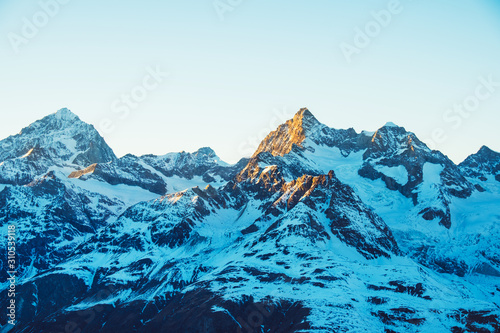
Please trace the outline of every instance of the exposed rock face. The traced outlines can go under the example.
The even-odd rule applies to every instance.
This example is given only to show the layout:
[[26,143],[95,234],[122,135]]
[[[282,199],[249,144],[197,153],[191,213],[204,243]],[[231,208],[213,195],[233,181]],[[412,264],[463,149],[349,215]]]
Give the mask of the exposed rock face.
[[[373,180],[381,179],[389,189],[398,191],[406,197],[411,198],[415,206],[422,207],[420,211],[425,220],[437,219],[441,225],[447,228],[451,228],[451,218],[449,205],[451,197],[468,198],[476,188],[467,180],[454,163],[441,153],[437,151],[432,151],[412,133],[407,132],[404,128],[395,126],[384,126],[376,132],[363,155],[364,162],[359,171],[359,175]],[[438,189],[433,191],[430,201],[424,183],[428,177],[439,179]],[[405,170],[406,176],[399,180],[391,176],[391,170],[399,170]],[[429,202],[438,199],[439,206]],[[436,212],[431,215],[426,213],[430,211]]]
[[[253,332],[258,327],[270,332],[292,332],[311,328],[305,319],[310,314],[310,309],[304,308],[301,303],[284,300],[276,302],[269,300],[256,302],[250,296],[239,302],[223,299],[220,295],[216,295],[202,289],[188,292],[182,295],[177,295],[167,300],[151,302],[137,301],[132,304],[108,305],[92,307],[84,312],[76,311],[50,314],[50,321],[54,324],[42,320],[31,323],[26,329],[27,331],[40,330],[47,331],[54,330],[63,332],[68,327],[82,329],[86,332],[138,332],[201,332],[208,333],[231,332]],[[228,312],[233,316],[235,320],[228,320]],[[214,311],[214,308],[227,309],[224,311]],[[157,312],[158,307],[163,310]]]
[[118,159],[93,126],[85,123],[67,109],[62,109],[57,112],[42,119],[21,130],[19,134],[0,141],[0,184],[23,185],[27,184],[51,170],[75,170],[68,173],[69,177],[83,180],[94,179],[113,185],[137,186],[156,194],[162,195],[184,189],[185,183],[189,186],[212,184],[218,187],[233,178],[247,161],[247,158],[234,165],[229,165],[222,161],[211,148],[205,147],[193,153],[170,153],[162,156],[148,155],[138,157],[130,154]]
[[[391,123],[384,126],[370,136],[365,133],[357,134],[353,129],[345,130],[338,130],[330,128],[322,124],[306,109],[301,109],[294,117],[265,138],[251,160],[249,165],[254,165],[260,161],[264,161],[270,157],[258,157],[263,153],[267,152],[275,156],[284,156],[285,164],[292,170],[284,170],[283,173],[290,173],[296,176],[303,173],[318,174],[325,173],[334,166],[327,163],[319,166],[315,159],[327,160],[328,158],[339,161],[339,155],[345,157],[358,152],[362,152],[362,160],[359,165],[358,174],[363,177],[373,180],[381,179],[388,189],[400,192],[406,197],[411,198],[415,206],[419,207],[423,215],[427,210],[441,211],[433,217],[439,218],[439,224],[448,228],[452,225],[449,207],[450,197],[468,198],[476,189],[464,176],[456,165],[440,152],[431,150],[412,133],[407,131],[403,128]],[[422,185],[425,179],[424,170],[427,163],[443,169],[438,171],[428,168],[429,172],[436,173],[440,180],[439,189],[433,196],[440,201],[439,207],[429,202],[428,195],[422,193]],[[393,177],[394,172],[402,175],[397,179]]]
[[[23,187],[8,187],[0,192],[0,226],[16,225],[17,231],[17,245],[16,250],[18,265],[18,275],[28,277],[51,268],[56,264],[65,259],[83,242],[94,234],[97,230],[105,225],[105,221],[116,214],[115,210],[124,204],[100,194],[83,191],[76,189],[65,183],[51,172]],[[7,277],[7,270],[5,266],[1,273],[3,279]]]
[[166,179],[160,175],[157,171],[144,165],[140,159],[135,156],[128,154],[112,163],[100,164],[95,164],[85,169],[73,172],[68,176],[71,178],[78,178],[82,180],[93,179],[115,185],[122,184],[132,186],[137,186],[160,195],[167,193],[167,186]]
[[83,180],[94,179],[114,185],[122,184],[139,187],[160,195],[181,190],[175,183],[180,179],[184,179],[193,186],[197,184],[211,184],[219,186],[233,178],[248,159],[243,159],[235,165],[229,165],[221,161],[211,148],[202,148],[193,153],[182,152],[178,153],[170,153],[163,156],[147,155],[139,157],[129,154],[111,163],[92,165],[85,169],[74,172],[68,176],[74,178],[79,178]]
[[338,147],[348,155],[351,151],[357,151],[359,146],[365,141],[363,137],[359,138],[354,129],[342,130],[338,130],[325,126],[318,121],[308,109],[303,108],[291,119],[284,124],[279,126],[278,129],[270,133],[260,144],[253,156],[254,157],[263,152],[268,152],[275,156],[283,156],[288,154],[293,151],[294,147],[298,151],[311,148],[305,141],[308,139],[316,144]]
[[480,150],[477,153],[470,156],[462,162],[459,166],[462,171],[467,177],[476,178],[482,181],[486,181],[488,176],[493,176],[495,180],[500,181],[500,153],[496,152],[485,146],[482,146]]
[[221,161],[220,159],[211,148],[205,147],[193,153],[182,152],[178,153],[172,153],[162,156],[147,155],[140,158],[146,163],[146,164],[161,172],[164,176],[169,177],[176,176],[191,179],[196,176],[201,176],[210,179],[219,176],[226,180],[230,179],[235,175],[228,176],[228,172],[226,170],[227,164]]
[[57,112],[42,119],[21,130],[19,134],[12,136],[0,141],[0,161],[4,163],[0,164],[0,183],[23,185],[44,174],[52,167],[86,167],[94,163],[106,163],[116,160],[116,157],[111,149],[93,126],[82,122],[77,116],[67,109],[62,109]]
[[407,184],[399,184],[393,179],[379,172],[374,178],[382,178],[388,187],[393,186],[405,196],[414,198],[414,202],[418,202],[418,191],[415,191],[424,180],[423,170],[426,163],[434,164],[443,166],[443,170],[440,175],[442,183],[443,190],[449,194],[458,197],[465,198],[471,195],[474,190],[473,186],[464,177],[456,165],[440,152],[431,150],[412,133],[407,132],[404,128],[393,126],[384,126],[375,133],[363,156],[365,161],[364,167],[372,167],[376,164],[380,166],[393,167],[403,166],[406,170],[408,174]]
[[319,125],[319,123],[310,112],[308,109],[301,109],[294,117],[293,119],[289,120],[275,131],[271,132],[260,144],[253,156],[254,157],[262,152],[269,152],[273,155],[282,156],[290,153],[294,145],[298,147],[302,147],[302,143],[306,138],[306,134],[308,129],[317,125]]
[[[458,199],[468,199],[475,193],[483,192],[486,185],[477,183],[458,167],[442,153],[431,150],[412,133],[390,122],[374,133],[364,132],[358,134],[353,130],[336,130],[319,123],[309,111],[302,109],[289,121],[267,136],[245,168],[237,176],[238,181],[259,177],[255,184],[263,184],[267,191],[261,191],[259,198],[264,198],[285,183],[304,175],[318,176],[334,169],[338,178],[352,187],[373,210],[388,218],[391,226],[399,239],[399,244],[406,253],[425,265],[439,271],[462,275],[469,269],[480,263],[475,260],[466,261],[455,255],[449,256],[435,248],[437,246],[449,247],[442,237],[428,230],[429,223],[451,230],[454,226],[452,222],[458,220],[452,213],[458,214],[453,203]],[[386,207],[405,200],[400,195],[409,200],[410,206],[406,210],[394,206],[389,212]],[[292,140],[291,148],[284,151],[273,147],[279,147],[288,140]],[[386,189],[397,193],[388,193],[378,185],[373,185],[380,180]],[[496,155],[491,153],[484,159],[496,161]],[[497,259],[487,258],[488,266]],[[463,239],[472,242],[472,234]],[[486,170],[494,170],[495,162]],[[424,240],[411,235],[423,235]],[[410,227],[404,224],[405,219],[409,221]],[[478,230],[477,237],[483,237]],[[476,251],[481,258],[479,247]],[[383,200],[374,200],[379,196]],[[487,202],[493,198],[484,198]],[[433,241],[441,245],[432,245]]]
[[[500,187],[494,177],[498,174],[498,154],[484,147],[458,167],[444,155],[431,150],[412,133],[389,122],[375,133],[333,129],[322,124],[305,108],[265,138],[253,156],[234,165],[224,164],[209,147],[191,153],[114,157],[92,134],[93,130],[65,109],[31,126],[15,139],[17,150],[2,150],[4,175],[0,189],[0,225],[17,224],[18,284],[16,294],[18,321],[15,331],[154,332],[358,332],[447,331],[458,332],[498,332],[500,293],[495,281],[500,275],[500,221],[496,212],[500,198]],[[8,304],[6,284],[0,290],[0,303]],[[47,135],[31,147],[40,130]],[[7,325],[5,317],[0,317],[0,325]],[[4,276],[6,262],[1,260]]]

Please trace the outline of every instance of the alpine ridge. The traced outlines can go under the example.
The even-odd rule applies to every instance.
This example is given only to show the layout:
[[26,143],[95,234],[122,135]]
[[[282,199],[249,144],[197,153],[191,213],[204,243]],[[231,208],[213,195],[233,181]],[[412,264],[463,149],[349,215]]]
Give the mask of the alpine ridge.
[[82,122],[77,116],[67,109],[63,109],[42,119],[21,130],[18,134],[0,141],[0,159],[2,163],[0,167],[1,182],[16,185],[25,185],[37,177],[41,176],[52,167],[84,167],[94,163],[104,163],[116,160],[116,157],[111,149],[93,126]]
[[[16,327],[9,325],[5,316],[0,317],[1,332],[301,332],[498,332],[500,311],[500,154],[484,146],[458,166],[440,151],[432,150],[413,133],[390,122],[373,132],[331,128],[321,122],[305,107],[265,137],[252,156],[232,165],[223,162],[209,146],[196,151],[137,156],[129,154],[118,158],[92,125],[87,124],[66,108],[31,124],[18,134],[0,141],[0,226],[16,225],[17,284],[16,289]],[[9,283],[0,284],[0,304],[7,304]],[[1,259],[3,281],[7,281],[7,256]],[[1,237],[1,246],[7,248],[7,237]]]

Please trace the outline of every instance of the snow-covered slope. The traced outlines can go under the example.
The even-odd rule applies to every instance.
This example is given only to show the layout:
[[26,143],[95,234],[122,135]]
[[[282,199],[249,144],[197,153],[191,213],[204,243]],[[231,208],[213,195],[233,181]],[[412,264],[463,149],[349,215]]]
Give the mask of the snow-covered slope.
[[62,169],[66,167],[71,169],[85,167],[93,163],[105,163],[117,159],[111,149],[93,126],[83,122],[77,116],[67,109],[61,109],[55,113],[45,117],[22,129],[20,133],[0,141],[0,183],[22,185],[29,183],[35,178],[43,175],[50,169],[56,167]]
[[[500,238],[498,206],[500,202],[500,183],[495,180],[496,152],[469,158],[459,167],[438,151],[432,151],[412,133],[390,122],[374,133],[334,129],[322,124],[305,108],[263,140],[254,155],[233,166],[226,165],[207,147],[193,153],[174,153],[161,156],[129,156],[74,168],[70,179],[66,170],[56,170],[23,186],[7,185],[0,194],[0,224],[17,223],[26,246],[22,248],[24,274],[17,291],[19,331],[154,332],[500,332]],[[0,302],[6,302],[6,285],[1,285]]]
[[[16,253],[18,257],[18,277],[25,278],[35,275],[39,272],[53,267],[57,263],[71,254],[76,247],[89,238],[111,217],[115,216],[124,203],[114,198],[110,198],[100,193],[84,191],[74,186],[67,185],[53,173],[51,171],[45,176],[32,182],[25,186],[9,187],[0,192],[0,205],[2,209],[0,213],[0,224],[4,229],[8,225],[15,224],[18,231]],[[7,276],[7,269],[2,259],[2,277],[4,281]]]
[[177,153],[170,153],[162,156],[148,155],[139,157],[129,154],[110,163],[100,164],[94,164],[85,169],[76,171],[70,174],[69,178],[78,178],[82,180],[94,179],[114,185],[123,184],[140,187],[160,195],[179,191],[195,186],[204,186],[208,184],[217,187],[232,179],[246,162],[246,158],[234,165],[229,165],[221,160],[212,149],[207,147],[192,153],[181,152]]
[[[174,153],[159,157],[148,155],[140,158],[130,155],[118,159],[93,126],[85,123],[69,110],[63,109],[31,124],[19,133],[0,142],[0,172],[0,198],[1,202],[0,227],[5,228],[10,224],[16,224],[20,230],[18,254],[20,266],[17,273],[24,278],[35,275],[40,271],[52,269],[54,265],[73,253],[76,248],[93,236],[98,229],[113,221],[129,207],[139,202],[155,198],[159,195],[209,183],[219,186],[224,182],[222,177],[228,178],[239,170],[238,165],[230,166],[220,160],[210,148],[203,148],[194,154]],[[0,245],[6,246],[7,238],[1,238]],[[2,259],[1,264],[4,269],[6,262]],[[6,277],[6,269],[0,275]]]
[[[230,332],[255,323],[250,315],[260,315],[259,325],[263,330],[292,332],[379,331],[384,330],[434,332],[482,328],[492,331],[498,328],[498,309],[494,303],[500,301],[496,288],[498,278],[473,275],[462,278],[437,273],[401,256],[389,229],[382,220],[361,203],[349,187],[339,182],[333,172],[322,176],[304,176],[273,190],[262,176],[236,183],[231,182],[219,190],[209,186],[205,189],[194,188],[130,207],[121,217],[75,251],[74,255],[51,271],[33,278],[22,286],[20,294],[37,302],[24,302],[23,313],[39,313],[34,322],[27,324],[26,331],[38,329],[62,329],[69,321],[85,331],[111,332],[121,330],[184,332]],[[39,290],[42,285],[47,287],[72,288],[79,298],[71,300],[67,297],[47,298]],[[99,314],[87,322],[81,312]]]
[[495,180],[500,182],[500,153],[496,152],[485,146],[484,146],[475,154],[471,155],[462,162],[459,166],[463,172],[467,177],[474,178],[484,182],[488,180],[488,178],[493,177]]
[[246,162],[246,158],[234,165],[229,165],[221,160],[212,149],[205,147],[193,153],[171,153],[161,156],[147,155],[139,157],[130,154],[118,159],[93,126],[82,121],[68,109],[62,109],[36,122],[21,130],[18,134],[0,141],[0,184],[25,185],[51,171],[59,171],[72,178],[84,180],[95,179],[113,185],[121,185],[137,186],[159,195],[179,191],[193,186],[210,184],[219,186],[232,178]]
[[[382,127],[373,134],[365,132],[358,134],[352,129],[346,130],[337,130],[323,125],[306,109],[302,109],[291,119],[265,138],[254,155],[255,159],[259,160],[267,157],[258,158],[260,154],[267,152],[275,156],[283,156],[284,163],[298,169],[294,174],[306,172],[321,174],[334,169],[341,179],[352,175],[344,173],[345,165],[349,163],[349,173],[356,171],[360,176],[372,180],[382,180],[388,189],[400,192],[404,196],[412,199],[414,205],[420,207],[420,214],[427,220],[437,219],[440,224],[448,228],[452,225],[448,204],[451,197],[467,198],[475,190],[474,186],[466,179],[455,164],[440,152],[431,150],[412,133],[391,123]],[[427,175],[435,180],[436,188],[427,188],[425,182]],[[424,178],[424,168],[426,173]]]
[[[485,242],[496,242],[499,233],[482,233],[486,229],[492,228],[498,220],[496,213],[489,213],[500,202],[497,195],[491,192],[480,194],[481,188],[474,185],[462,170],[440,152],[431,150],[412,133],[391,123],[373,133],[365,132],[358,134],[353,130],[336,130],[322,124],[306,109],[302,109],[294,117],[266,137],[241,175],[251,174],[260,169],[278,165],[283,176],[290,179],[305,174],[320,175],[332,169],[341,181],[351,186],[364,202],[383,218],[393,231],[400,247],[405,253],[427,266],[439,271],[463,275],[484,262],[484,256],[479,248],[466,239],[481,239]],[[484,225],[475,231],[470,229],[463,233],[464,210],[474,210],[473,203],[479,200],[490,208],[477,214]],[[463,257],[461,251],[467,242],[469,256]],[[284,141],[293,141],[285,151],[281,148]],[[490,260],[489,264],[498,269],[498,263]]]

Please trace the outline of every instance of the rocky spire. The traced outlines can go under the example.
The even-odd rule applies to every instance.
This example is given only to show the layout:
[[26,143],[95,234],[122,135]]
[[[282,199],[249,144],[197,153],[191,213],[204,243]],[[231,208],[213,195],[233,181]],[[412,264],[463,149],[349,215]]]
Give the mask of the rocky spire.
[[288,154],[292,149],[293,145],[301,146],[307,135],[312,129],[321,124],[307,108],[301,108],[294,116],[294,117],[278,127],[275,131],[272,132],[263,140],[254,154],[253,157],[257,156],[260,152],[268,152],[276,156],[282,156]]

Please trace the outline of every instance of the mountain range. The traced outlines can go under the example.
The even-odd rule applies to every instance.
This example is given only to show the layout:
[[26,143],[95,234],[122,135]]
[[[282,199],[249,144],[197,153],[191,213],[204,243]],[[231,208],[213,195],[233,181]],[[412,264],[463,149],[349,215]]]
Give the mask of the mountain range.
[[[500,154],[485,146],[458,165],[440,151],[432,150],[408,130],[389,122],[375,132],[336,129],[320,123],[306,107],[264,138],[253,155],[232,165],[225,163],[208,146],[191,153],[184,152],[138,156],[129,154],[118,158],[93,126],[84,122],[66,108],[35,122],[0,142],[0,224],[7,235],[7,225],[16,225],[17,283],[16,287],[16,326],[9,324],[7,316],[0,316],[1,332],[423,332],[500,332]],[[9,304],[7,255],[1,261],[0,304]],[[7,248],[7,236],[0,240],[3,247]]]

